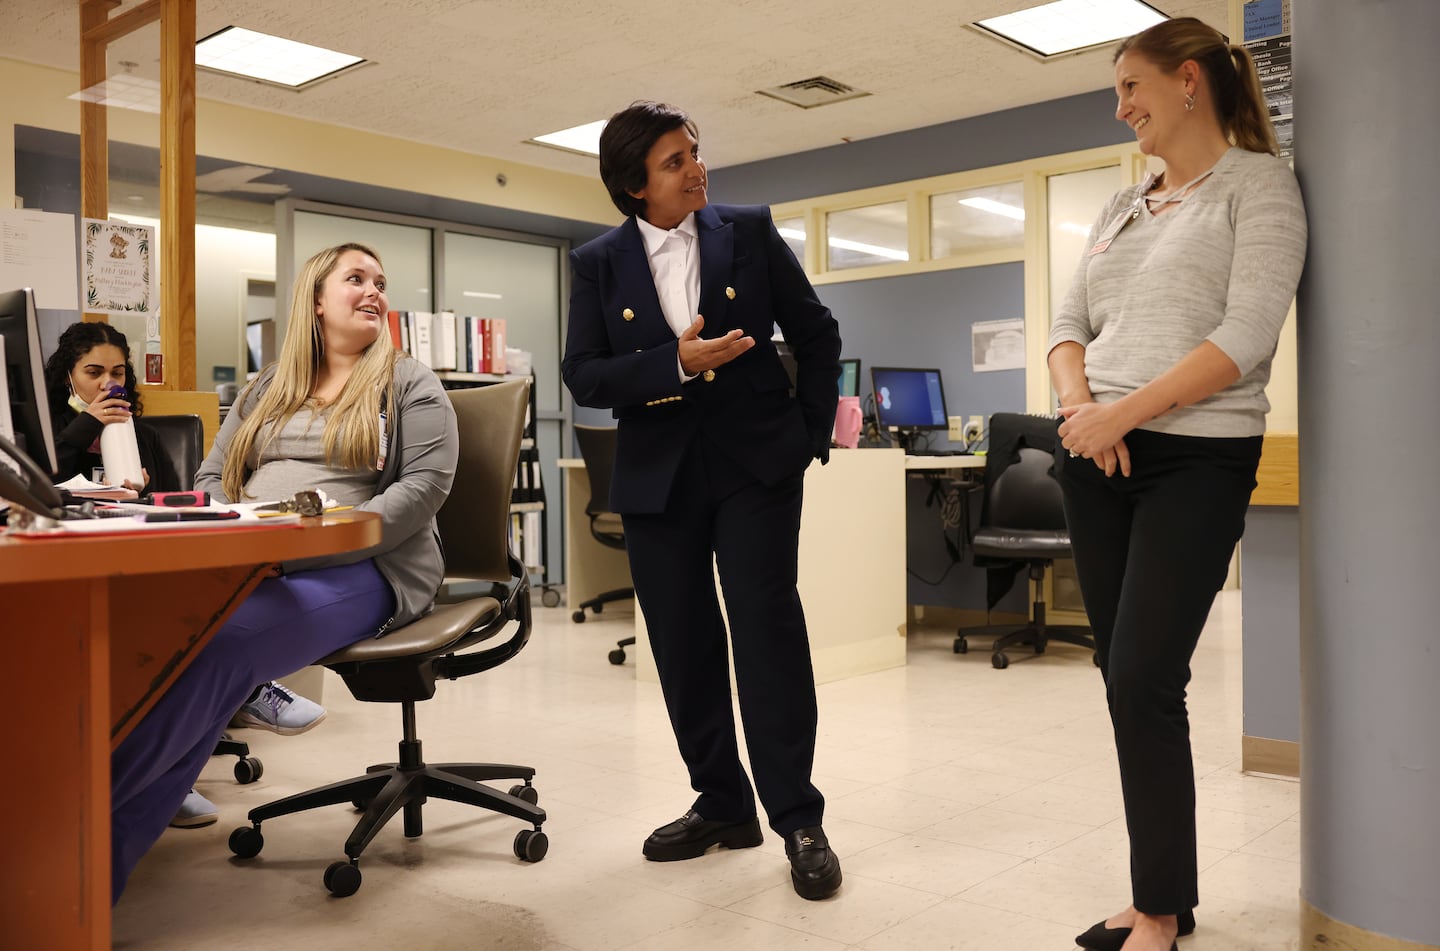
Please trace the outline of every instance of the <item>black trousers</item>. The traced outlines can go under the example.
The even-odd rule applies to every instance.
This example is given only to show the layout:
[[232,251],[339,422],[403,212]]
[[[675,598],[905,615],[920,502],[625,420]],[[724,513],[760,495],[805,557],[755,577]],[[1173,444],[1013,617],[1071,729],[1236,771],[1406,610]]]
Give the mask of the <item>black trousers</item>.
[[[803,478],[800,473],[774,486],[763,486],[720,450],[707,444],[702,432],[687,451],[663,515],[623,515],[631,572],[679,750],[698,796],[693,808],[708,820],[737,821],[756,815],[755,791],[766,811],[770,826],[781,835],[822,822],[824,799],[811,782],[818,711],[806,627],[796,586]],[[740,711],[755,785],[754,793],[740,759],[731,698],[726,628],[714,588],[717,568],[728,617]]]
[[1177,914],[1198,904],[1194,776],[1186,701],[1191,658],[1216,593],[1224,583],[1231,554],[1242,533],[1263,437],[1209,438],[1171,435],[1138,430],[1125,436],[1132,460],[1132,476],[1107,476],[1091,461],[1057,450],[1056,461],[1083,599],[1094,633],[1116,741],[1131,851],[1133,904],[1147,914]]

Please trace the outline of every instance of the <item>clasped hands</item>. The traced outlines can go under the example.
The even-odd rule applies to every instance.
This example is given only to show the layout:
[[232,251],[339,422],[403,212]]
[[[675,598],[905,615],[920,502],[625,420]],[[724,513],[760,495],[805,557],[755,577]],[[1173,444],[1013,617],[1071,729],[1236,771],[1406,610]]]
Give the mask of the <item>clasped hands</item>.
[[710,339],[699,337],[704,325],[703,315],[697,315],[695,320],[678,338],[680,368],[688,376],[694,376],[731,362],[754,346],[755,340],[738,329],[734,329],[719,337]]
[[1107,476],[1112,476],[1118,468],[1123,476],[1131,475],[1130,455],[1123,438],[1133,427],[1117,403],[1086,402],[1059,408],[1059,413],[1064,419],[1057,430],[1063,446],[1072,457],[1083,457],[1092,460]]

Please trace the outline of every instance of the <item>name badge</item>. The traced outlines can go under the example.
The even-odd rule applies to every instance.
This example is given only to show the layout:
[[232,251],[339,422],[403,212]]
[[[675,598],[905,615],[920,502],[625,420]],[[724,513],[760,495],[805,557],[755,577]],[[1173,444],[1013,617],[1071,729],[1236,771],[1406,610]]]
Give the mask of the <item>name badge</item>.
[[1105,252],[1122,229],[1129,223],[1139,217],[1142,197],[1116,218],[1102,233],[1090,250],[1089,255],[1097,255]]
[[388,454],[388,441],[387,418],[386,413],[382,412],[379,415],[379,431],[378,454],[376,467],[378,472],[384,470]]

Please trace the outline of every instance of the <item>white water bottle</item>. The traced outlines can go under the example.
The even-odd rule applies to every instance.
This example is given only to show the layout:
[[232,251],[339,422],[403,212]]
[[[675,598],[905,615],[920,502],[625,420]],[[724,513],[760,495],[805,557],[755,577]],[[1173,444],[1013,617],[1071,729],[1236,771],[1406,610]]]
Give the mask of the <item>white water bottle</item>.
[[[108,423],[103,426],[100,438],[100,449],[107,483],[115,487],[129,482],[138,489],[142,489],[145,480],[139,455],[137,439],[133,419],[127,416],[123,423]],[[123,388],[119,393],[111,391],[111,396],[124,397]]]

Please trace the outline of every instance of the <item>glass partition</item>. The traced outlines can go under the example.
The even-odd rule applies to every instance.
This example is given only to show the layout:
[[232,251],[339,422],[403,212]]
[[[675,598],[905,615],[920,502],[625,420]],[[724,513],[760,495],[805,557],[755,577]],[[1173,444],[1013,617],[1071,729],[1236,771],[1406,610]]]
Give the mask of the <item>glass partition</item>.
[[827,213],[826,217],[827,247],[827,270],[839,270],[909,260],[908,243],[908,218],[906,201],[896,201]]
[[1023,184],[1017,181],[931,195],[931,258],[941,259],[979,251],[1012,250],[1017,256],[1023,253],[1025,218]]

